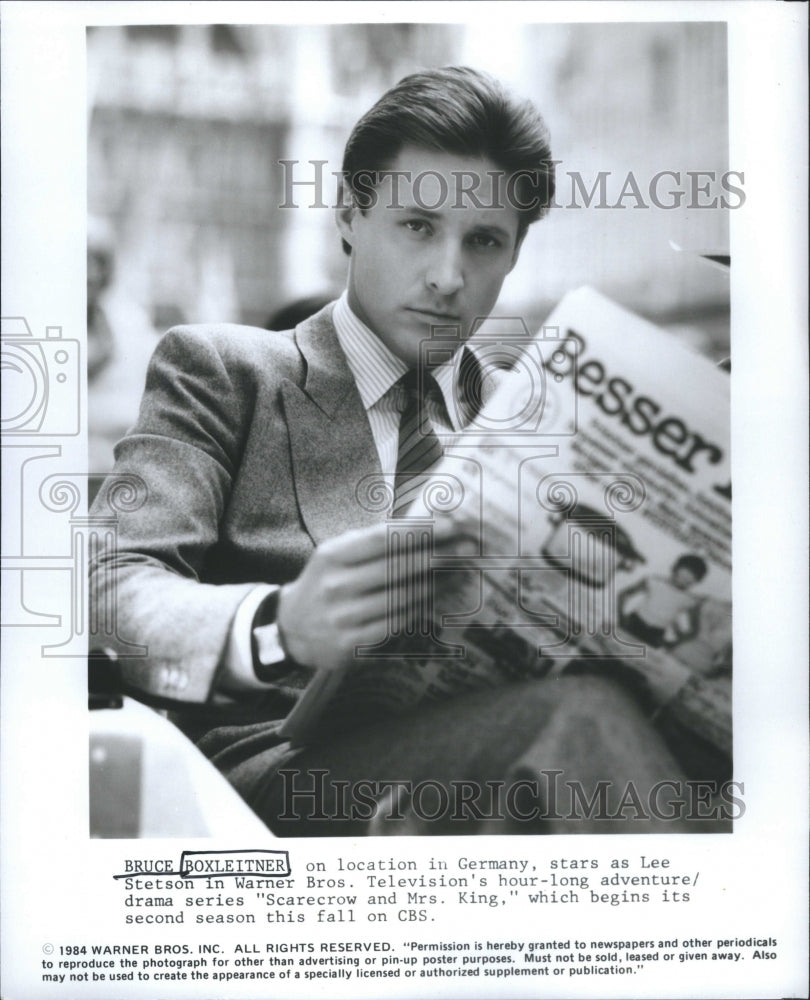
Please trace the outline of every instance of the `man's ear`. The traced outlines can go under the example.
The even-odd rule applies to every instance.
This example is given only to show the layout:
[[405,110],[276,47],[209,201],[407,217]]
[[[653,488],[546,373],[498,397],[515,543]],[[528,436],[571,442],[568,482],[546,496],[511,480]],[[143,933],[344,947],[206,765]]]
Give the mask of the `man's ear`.
[[360,211],[356,203],[353,192],[344,180],[341,187],[335,213],[336,224],[342,238],[350,247],[353,243],[355,218]]

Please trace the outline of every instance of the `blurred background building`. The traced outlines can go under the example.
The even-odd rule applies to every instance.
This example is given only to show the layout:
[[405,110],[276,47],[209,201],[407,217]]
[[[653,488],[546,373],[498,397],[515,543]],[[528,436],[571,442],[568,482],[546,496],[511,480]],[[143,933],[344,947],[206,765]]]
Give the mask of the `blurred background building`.
[[[106,294],[145,317],[150,337],[177,322],[237,321],[260,325],[293,299],[341,290],[346,267],[330,209],[313,207],[314,187],[294,187],[295,208],[280,209],[286,198],[284,160],[296,161],[294,179],[313,180],[317,168],[310,161],[325,161],[323,203],[334,202],[332,172],[340,169],[343,144],[354,122],[388,86],[415,69],[459,62],[486,69],[537,103],[550,125],[558,175],[558,208],[530,231],[518,265],[505,286],[498,311],[538,325],[565,292],[587,282],[624,305],[669,328],[715,359],[728,354],[729,296],[727,275],[692,255],[674,252],[669,241],[692,248],[728,249],[728,211],[682,207],[669,210],[649,206],[648,183],[658,171],[713,171],[718,177],[728,169],[726,25],[706,23],[540,25],[411,23],[310,25],[136,25],[88,29],[89,212],[112,235],[114,272]],[[600,171],[609,171],[607,187],[611,204],[631,171],[649,207],[637,208],[631,196],[621,208],[572,207],[572,171],[591,189]]]

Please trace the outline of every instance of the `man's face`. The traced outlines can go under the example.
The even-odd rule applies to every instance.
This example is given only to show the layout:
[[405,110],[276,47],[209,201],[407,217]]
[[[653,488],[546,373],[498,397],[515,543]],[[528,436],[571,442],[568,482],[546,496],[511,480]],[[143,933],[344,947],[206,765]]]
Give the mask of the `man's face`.
[[459,327],[464,340],[470,335],[474,320],[488,316],[497,301],[503,281],[518,258],[519,211],[506,201],[504,177],[493,195],[493,180],[486,171],[500,172],[491,161],[407,146],[399,154],[389,170],[408,172],[401,177],[385,177],[376,190],[376,202],[364,212],[355,207],[338,210],[338,229],[352,248],[349,270],[348,293],[350,306],[390,350],[412,368],[419,362],[419,346],[437,325]]

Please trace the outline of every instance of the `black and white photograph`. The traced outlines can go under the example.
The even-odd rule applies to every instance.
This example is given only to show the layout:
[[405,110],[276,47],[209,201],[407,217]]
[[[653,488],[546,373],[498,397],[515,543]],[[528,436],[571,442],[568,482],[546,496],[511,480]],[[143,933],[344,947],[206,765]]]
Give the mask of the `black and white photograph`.
[[416,996],[798,997],[806,987],[807,563],[806,128],[793,74],[807,66],[806,11],[786,4],[355,4],[342,13],[319,4],[4,4],[3,505],[3,996],[26,997]]
[[[728,404],[730,324],[728,265],[728,214],[745,203],[744,179],[729,168],[726,25],[688,23],[518,26],[494,53],[510,53],[509,82],[494,76],[488,25],[364,24],[307,26],[155,25],[89,29],[88,432],[95,501],[89,517],[105,518],[106,539],[90,559],[94,671],[119,674],[127,696],[156,700],[277,836],[497,832],[728,832],[736,812],[731,727],[731,557]],[[612,302],[583,303],[564,323],[542,326],[556,300],[580,284],[594,285],[629,311],[607,329]],[[90,803],[103,822],[108,784],[120,790],[133,762],[110,751],[99,763]],[[549,474],[566,496],[549,512],[533,494]],[[711,784],[711,808],[695,808],[692,780]],[[549,553],[540,527],[551,513],[559,519]],[[549,803],[551,776],[570,801]],[[318,694],[302,734],[296,718]],[[637,493],[614,506],[605,490]],[[606,343],[591,354],[590,325]],[[611,82],[596,90],[595,62]],[[667,380],[649,371],[666,358]],[[644,532],[648,556],[630,541]]]

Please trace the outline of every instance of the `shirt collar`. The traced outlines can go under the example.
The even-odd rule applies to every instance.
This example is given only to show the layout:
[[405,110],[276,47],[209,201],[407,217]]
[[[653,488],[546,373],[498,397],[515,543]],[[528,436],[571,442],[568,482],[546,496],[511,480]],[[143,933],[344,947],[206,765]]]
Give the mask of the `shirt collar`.
[[345,290],[337,301],[333,314],[333,319],[338,339],[356,382],[361,399],[366,411],[378,402],[408,369],[404,362],[391,352],[364,322],[357,317],[348,304],[348,294]]
[[[352,310],[348,302],[348,294],[345,290],[335,305],[333,320],[339,342],[355,379],[362,402],[367,411],[378,402],[408,370],[406,364],[389,350],[376,335]],[[452,404],[456,393],[455,376],[457,367],[452,359],[431,370],[445,400],[446,408],[454,430],[461,430],[465,421],[460,420],[459,407]]]

